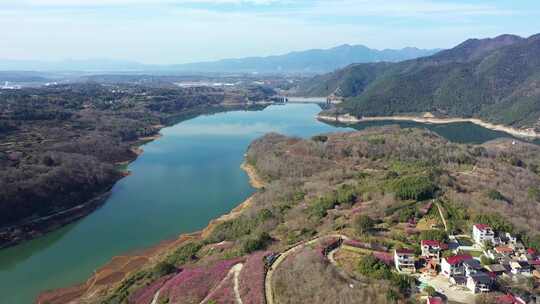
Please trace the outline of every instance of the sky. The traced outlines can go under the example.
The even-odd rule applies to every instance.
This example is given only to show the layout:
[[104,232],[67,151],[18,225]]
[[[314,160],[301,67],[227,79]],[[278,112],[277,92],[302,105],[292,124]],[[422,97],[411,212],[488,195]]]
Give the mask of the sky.
[[400,48],[410,46],[422,48],[449,48],[469,38],[493,37],[505,33],[527,36],[540,32],[540,1],[535,0],[284,0],[0,0],[0,59],[55,61],[67,59],[105,58],[155,64],[185,63],[239,57],[272,55],[313,48],[328,48],[343,44],[361,44],[374,48]]

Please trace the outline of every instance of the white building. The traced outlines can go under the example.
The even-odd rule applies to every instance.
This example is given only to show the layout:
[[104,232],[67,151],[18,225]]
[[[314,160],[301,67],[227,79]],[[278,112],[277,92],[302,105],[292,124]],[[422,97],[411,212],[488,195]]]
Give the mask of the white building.
[[494,231],[493,230],[489,225],[483,224],[475,224],[473,227],[473,231],[472,235],[474,240],[477,244],[482,245],[486,243],[487,242],[494,243],[495,235]]
[[473,275],[467,277],[467,288],[473,292],[474,294],[479,293],[490,292],[491,290],[492,281],[490,277],[484,273],[482,273]]
[[441,242],[434,240],[422,240],[421,243],[422,257],[426,259],[427,260],[433,259],[434,260],[438,263],[440,262],[440,258],[441,252],[442,251],[445,244],[441,244]]
[[416,271],[415,264],[416,260],[415,258],[414,251],[410,249],[396,249],[394,252],[394,260],[396,269],[400,272],[404,272],[413,273]]

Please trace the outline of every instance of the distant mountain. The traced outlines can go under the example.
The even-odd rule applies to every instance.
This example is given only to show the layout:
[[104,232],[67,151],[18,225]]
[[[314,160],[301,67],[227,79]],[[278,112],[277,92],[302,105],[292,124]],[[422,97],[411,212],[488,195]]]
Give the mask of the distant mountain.
[[452,49],[443,51],[431,56],[397,63],[385,63],[355,64],[329,74],[318,76],[300,85],[298,94],[314,96],[325,96],[333,94],[344,97],[346,101],[340,108],[359,117],[364,116],[381,116],[430,112],[441,116],[478,117],[492,122],[521,127],[533,127],[540,128],[540,34],[526,38],[510,35],[504,35],[489,39],[470,39]]
[[135,62],[103,59],[81,60],[70,60],[55,62],[0,60],[0,70],[65,71],[97,71],[101,72],[112,71],[150,71],[164,73],[287,73],[300,73],[304,74],[327,73],[354,63],[389,61],[394,62],[431,55],[439,51],[413,48],[376,50],[360,45],[355,46],[343,45],[330,49],[318,49],[289,53],[284,55],[264,57],[254,57],[235,59],[226,59],[217,61],[172,65],[148,65]]
[[212,62],[207,62],[179,65],[173,67],[177,70],[199,72],[232,72],[230,71],[250,73],[256,72],[261,73],[303,73],[312,74],[329,72],[346,66],[352,63],[379,62],[383,61],[396,62],[431,55],[441,50],[430,50],[413,48],[376,50],[360,45],[344,45],[329,49],[316,49],[298,52],[294,52],[283,55],[264,57],[256,57],[236,59],[228,59]]

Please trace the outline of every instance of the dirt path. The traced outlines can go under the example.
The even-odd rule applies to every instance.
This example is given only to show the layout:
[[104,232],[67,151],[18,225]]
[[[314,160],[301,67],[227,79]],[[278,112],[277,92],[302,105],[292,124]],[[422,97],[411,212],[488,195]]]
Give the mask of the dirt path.
[[243,303],[240,297],[239,288],[239,283],[238,281],[240,273],[243,268],[243,264],[241,263],[237,263],[239,264],[234,265],[229,271],[226,277],[210,292],[208,294],[200,303],[200,304],[204,304],[209,303],[207,302],[211,300],[211,298],[215,293],[218,290],[231,279],[232,276],[234,284],[234,289],[236,304],[243,304]]
[[437,207],[442,221],[446,232],[448,231],[448,229],[446,221],[444,215],[442,211],[442,209],[439,203],[437,203],[439,202],[435,203]]
[[151,304],[155,304],[159,303],[156,301],[158,301],[161,290],[160,288],[155,294],[151,303]]
[[239,278],[241,271],[243,267],[243,264],[238,264],[233,267],[234,271],[234,290],[236,302],[238,304],[243,304],[243,302],[240,295],[239,286]]

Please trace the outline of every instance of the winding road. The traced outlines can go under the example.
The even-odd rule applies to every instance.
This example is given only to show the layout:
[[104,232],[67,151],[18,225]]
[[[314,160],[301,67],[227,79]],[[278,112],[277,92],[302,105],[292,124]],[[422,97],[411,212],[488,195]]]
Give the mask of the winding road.
[[[343,240],[349,240],[350,238],[344,235],[336,234],[332,234],[318,237],[302,243],[290,248],[282,253],[274,262],[268,270],[266,274],[265,281],[265,288],[266,304],[275,304],[274,297],[272,286],[273,277],[274,273],[280,265],[280,264],[284,262],[287,257],[308,245],[314,244],[322,239],[329,238],[340,238]],[[337,267],[337,262],[333,259],[333,255],[337,249],[336,249],[329,253],[329,261],[337,268],[339,273],[343,275],[343,273]]]

